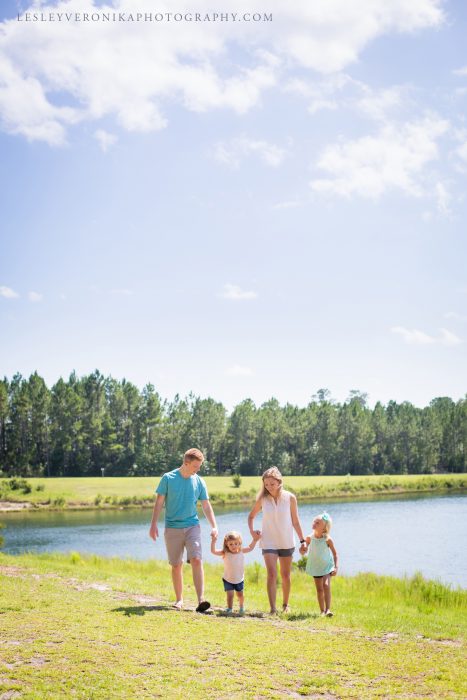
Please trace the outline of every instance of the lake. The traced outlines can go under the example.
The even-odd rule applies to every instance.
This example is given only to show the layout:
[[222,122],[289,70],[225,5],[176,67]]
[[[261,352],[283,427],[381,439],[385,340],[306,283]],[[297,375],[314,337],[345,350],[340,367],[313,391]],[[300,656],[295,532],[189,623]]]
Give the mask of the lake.
[[[364,571],[397,576],[411,575],[419,571],[427,578],[436,579],[453,586],[467,587],[467,559],[465,555],[465,543],[467,539],[467,498],[464,494],[443,496],[387,497],[381,499],[326,502],[325,507],[334,520],[332,534],[340,559],[340,573],[349,575]],[[147,559],[151,558],[166,559],[163,537],[155,543],[148,536],[151,510],[76,511],[0,513],[0,521],[4,523],[4,553],[17,554],[22,552],[77,551],[102,555]],[[246,544],[250,542],[247,521],[248,508],[222,509],[216,508],[219,531],[219,543],[227,530],[235,529],[242,533]],[[320,503],[299,504],[299,511],[304,531],[309,534],[312,518],[324,509]],[[209,526],[202,515],[203,547],[205,561],[220,561],[210,553]],[[262,561],[261,550],[257,548],[246,556],[247,562]],[[261,520],[260,516],[255,523],[259,530]]]

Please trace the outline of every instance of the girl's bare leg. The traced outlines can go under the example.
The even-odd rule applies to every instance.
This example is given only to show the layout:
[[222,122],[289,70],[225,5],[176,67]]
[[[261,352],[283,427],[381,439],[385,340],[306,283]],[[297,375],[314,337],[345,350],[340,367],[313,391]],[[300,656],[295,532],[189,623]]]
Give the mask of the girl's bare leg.
[[270,607],[270,612],[276,612],[277,577],[277,563],[278,555],[276,554],[268,553],[263,555],[267,571],[267,590]]
[[325,596],[323,582],[323,578],[314,578],[314,581],[316,589],[318,602],[320,609],[322,613],[326,611],[325,602]]
[[330,610],[331,606],[331,575],[327,575],[323,577],[324,595],[325,607],[325,611]]
[[292,556],[288,557],[279,557],[280,572],[282,581],[283,607],[285,609],[288,605],[290,593],[291,583],[291,578]]

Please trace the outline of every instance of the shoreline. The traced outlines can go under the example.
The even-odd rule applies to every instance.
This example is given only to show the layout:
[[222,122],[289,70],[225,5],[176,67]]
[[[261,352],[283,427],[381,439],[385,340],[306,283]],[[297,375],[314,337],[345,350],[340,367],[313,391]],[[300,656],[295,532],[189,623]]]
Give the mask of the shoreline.
[[[467,484],[439,486],[432,482],[424,488],[408,488],[397,484],[391,485],[387,484],[385,489],[358,488],[350,490],[336,489],[326,493],[289,488],[294,492],[299,503],[309,503],[317,501],[346,501],[351,499],[364,501],[394,496],[402,496],[435,494],[439,495],[456,494],[464,494],[467,490]],[[0,513],[23,512],[62,511],[73,511],[92,510],[99,511],[122,510],[134,510],[153,509],[154,500],[124,497],[121,502],[102,502],[98,504],[88,501],[79,501],[71,499],[59,504],[51,502],[36,502],[16,500],[0,500]],[[222,507],[237,506],[250,506],[254,504],[256,495],[249,493],[230,494],[214,493],[209,496],[213,505]]]

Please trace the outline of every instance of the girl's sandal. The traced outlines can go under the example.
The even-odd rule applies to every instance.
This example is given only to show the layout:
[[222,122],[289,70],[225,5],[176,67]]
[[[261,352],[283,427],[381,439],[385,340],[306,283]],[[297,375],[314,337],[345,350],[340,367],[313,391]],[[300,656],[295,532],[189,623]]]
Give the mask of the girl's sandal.
[[171,606],[175,609],[179,611],[183,609],[183,601],[181,600],[177,601]]

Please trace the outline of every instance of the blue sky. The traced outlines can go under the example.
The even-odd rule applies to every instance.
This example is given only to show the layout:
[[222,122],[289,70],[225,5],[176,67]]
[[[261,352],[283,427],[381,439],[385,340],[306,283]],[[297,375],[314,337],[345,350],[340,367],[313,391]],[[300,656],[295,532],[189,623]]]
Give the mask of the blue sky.
[[[81,375],[95,369],[143,385],[150,380],[164,397],[193,392],[220,400],[230,408],[247,396],[259,403],[272,397],[304,406],[319,387],[328,387],[335,399],[344,400],[352,388],[367,392],[371,403],[393,399],[425,405],[436,396],[462,397],[467,389],[467,281],[466,276],[467,68],[465,3],[428,0],[403,2],[325,0],[247,4],[222,1],[221,12],[273,11],[273,23],[142,23],[25,22],[28,2],[3,2],[0,17],[0,200],[1,220],[0,293],[0,374],[39,372],[49,384],[75,370]],[[91,0],[35,3],[35,11],[93,10]],[[114,0],[113,7],[127,12],[154,11],[153,2]],[[196,9],[208,13],[210,3],[200,0]],[[108,10],[112,3],[95,3],[94,9]],[[178,11],[174,2],[158,6]]]

